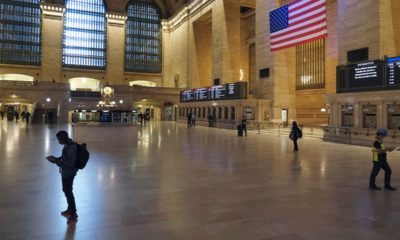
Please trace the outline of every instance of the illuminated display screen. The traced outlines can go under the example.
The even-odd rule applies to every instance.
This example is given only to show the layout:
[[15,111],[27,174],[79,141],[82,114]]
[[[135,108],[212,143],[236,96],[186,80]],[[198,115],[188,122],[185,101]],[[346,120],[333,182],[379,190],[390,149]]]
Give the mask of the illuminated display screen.
[[388,90],[389,89],[400,89],[400,57],[395,57],[397,58],[391,58],[387,59],[386,63],[386,70],[387,82],[386,82]]
[[389,90],[400,89],[400,57],[386,58],[385,61],[381,60],[372,61],[342,66],[337,66],[337,93],[349,92],[370,91]]
[[243,99],[247,99],[247,83],[243,82],[237,83],[230,83],[223,85],[218,85],[207,88],[201,88],[183,91],[181,93],[181,102],[188,102],[207,101],[220,100]]
[[379,88],[383,86],[383,82],[384,62],[382,61],[372,61],[368,62],[364,62],[348,66],[349,82],[349,88],[356,88],[360,90],[369,90]]

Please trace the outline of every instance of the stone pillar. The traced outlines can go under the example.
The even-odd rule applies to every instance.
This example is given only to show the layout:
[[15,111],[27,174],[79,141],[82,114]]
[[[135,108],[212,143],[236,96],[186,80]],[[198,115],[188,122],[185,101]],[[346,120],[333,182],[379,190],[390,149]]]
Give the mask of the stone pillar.
[[212,79],[220,79],[220,83],[237,82],[240,78],[240,70],[239,72],[240,64],[240,3],[236,0],[215,0],[212,12],[212,60],[213,62]]
[[380,4],[379,8],[380,14],[380,51],[381,56],[386,55],[390,57],[397,56],[400,52],[399,45],[400,33],[399,29],[400,19],[398,12],[400,9],[400,1],[376,1]]
[[367,47],[369,48],[369,59],[380,59],[382,56],[380,50],[380,28],[381,30],[380,21],[380,2],[385,2],[387,1],[366,0],[361,2],[358,0],[338,0],[338,11],[339,31],[339,64],[347,64],[347,51]]
[[52,81],[61,82],[63,78],[62,77],[62,52],[63,30],[63,14],[66,8],[62,5],[46,3],[41,3],[41,7],[43,12],[42,17],[42,45],[41,56],[42,60],[41,75],[40,80],[47,81]]
[[381,103],[382,107],[382,126],[383,128],[387,128],[389,127],[388,120],[389,120],[388,115],[389,114],[388,110],[389,104],[383,102]]
[[126,14],[120,13],[106,13],[107,23],[107,54],[106,52],[107,59],[106,82],[120,83],[124,83],[124,76],[125,38],[125,23],[127,18]]
[[175,83],[175,78],[174,78],[172,73],[171,72],[171,63],[172,62],[168,61],[171,57],[170,34],[170,28],[169,24],[167,20],[162,20],[161,25],[162,23],[162,74],[161,87],[178,87],[179,83]]
[[341,112],[340,106],[337,102],[333,102],[335,103],[331,104],[332,107],[331,112],[331,125],[333,126],[337,126],[341,125],[339,124]]
[[261,69],[268,68],[270,69],[270,75],[268,78],[260,79],[257,73],[257,88],[256,93],[256,97],[260,99],[268,99],[272,100],[270,121],[275,122],[281,122],[281,113],[282,109],[288,109],[288,121],[296,120],[296,108],[295,103],[296,97],[295,82],[296,84],[295,69],[295,48],[290,48],[272,53],[270,47],[269,17],[268,12],[280,6],[278,0],[256,0],[256,56],[257,72]]
[[376,112],[377,118],[377,128],[386,128],[386,124],[383,120],[384,118],[383,114],[385,113],[386,115],[386,111],[384,111],[383,102],[378,102],[376,103],[377,107],[377,114]]
[[362,104],[361,104],[357,102],[354,105],[353,115],[354,121],[354,127],[357,128],[361,128],[362,126],[363,117],[362,114]]

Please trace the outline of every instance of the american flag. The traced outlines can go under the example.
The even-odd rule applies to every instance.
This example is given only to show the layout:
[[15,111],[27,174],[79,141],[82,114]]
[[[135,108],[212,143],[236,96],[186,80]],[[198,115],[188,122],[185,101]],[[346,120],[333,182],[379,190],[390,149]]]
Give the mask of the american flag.
[[295,46],[319,39],[327,37],[326,8],[326,0],[296,0],[290,3],[270,12],[270,22],[271,50],[275,51],[290,47]]

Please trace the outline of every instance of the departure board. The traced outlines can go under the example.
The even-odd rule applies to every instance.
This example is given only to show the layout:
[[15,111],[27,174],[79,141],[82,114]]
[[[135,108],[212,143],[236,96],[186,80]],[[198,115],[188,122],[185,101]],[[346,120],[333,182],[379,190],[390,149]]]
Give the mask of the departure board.
[[380,60],[375,61],[361,62],[356,64],[342,65],[337,67],[337,93],[350,92],[375,91],[385,90],[387,84],[385,80],[387,75],[385,70],[386,68],[386,61]]
[[355,64],[348,66],[349,87],[358,89],[360,91],[377,90],[381,89],[383,85],[384,71],[384,61],[377,60],[379,61],[372,61]]
[[194,99],[194,94],[193,90],[187,90],[182,92],[181,93],[181,101],[184,102],[189,101],[193,101]]
[[400,57],[395,57],[397,58],[388,58],[386,61],[386,70],[387,82],[386,82],[388,90],[389,89],[400,89]]
[[225,98],[226,94],[226,89],[224,85],[216,85],[218,86],[214,86],[210,88],[209,89],[209,100],[216,100]]
[[181,102],[187,102],[208,101],[219,100],[242,99],[247,99],[247,82],[239,82],[237,83],[230,83],[222,85],[218,85],[206,88],[202,88],[187,90],[181,92]]
[[202,101],[207,100],[209,95],[208,90],[207,88],[199,88],[201,89],[196,89],[194,92],[194,100],[197,101]]

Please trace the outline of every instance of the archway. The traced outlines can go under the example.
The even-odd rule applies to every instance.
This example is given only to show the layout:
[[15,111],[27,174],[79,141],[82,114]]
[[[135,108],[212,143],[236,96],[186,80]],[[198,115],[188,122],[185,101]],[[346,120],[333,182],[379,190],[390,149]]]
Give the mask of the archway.
[[100,80],[95,79],[91,78],[80,77],[78,78],[73,78],[69,79],[70,86],[70,90],[73,91],[100,91]]

